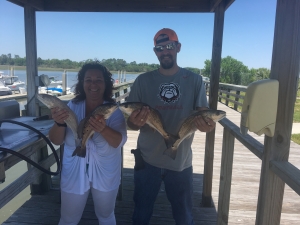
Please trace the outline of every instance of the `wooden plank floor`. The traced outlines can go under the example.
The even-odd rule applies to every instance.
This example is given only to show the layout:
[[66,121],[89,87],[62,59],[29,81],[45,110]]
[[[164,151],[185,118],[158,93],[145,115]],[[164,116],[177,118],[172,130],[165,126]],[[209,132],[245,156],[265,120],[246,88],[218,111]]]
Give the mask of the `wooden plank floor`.
[[[239,224],[248,225],[255,224],[256,208],[260,177],[261,161],[245,147],[241,143],[236,140],[235,145],[230,205],[229,224]],[[194,216],[196,225],[207,225],[216,224],[220,170],[223,128],[220,124],[217,124],[216,131],[212,195],[214,204],[213,208],[205,208],[201,207],[201,203],[203,172],[204,158],[205,134],[196,131],[194,142],[192,146],[194,154],[193,156],[194,174]],[[39,195],[33,196],[3,224],[8,225],[17,224],[21,225],[32,224],[57,224],[59,220],[60,208],[59,190],[52,190],[44,195]],[[124,147],[123,191],[123,200],[117,201],[115,212],[118,225],[124,225],[131,224],[131,217],[134,205],[132,200],[133,188],[133,170],[134,160],[133,155],[130,154],[130,150],[136,147],[136,141],[138,132],[132,131],[128,131],[128,140]],[[286,185],[281,216],[281,224],[286,225],[298,225],[300,220],[300,196]],[[162,186],[156,202],[153,216],[150,224],[155,225],[170,224],[174,224],[171,213],[171,209]],[[89,224],[98,224],[93,209],[93,200],[89,198],[84,212],[80,224],[84,225]],[[300,168],[300,146],[291,141],[290,160],[297,168]],[[227,118],[239,126],[240,120],[240,113],[228,108],[222,104],[219,104],[218,108],[227,112]],[[264,136],[259,136],[249,133],[259,141],[263,143]]]

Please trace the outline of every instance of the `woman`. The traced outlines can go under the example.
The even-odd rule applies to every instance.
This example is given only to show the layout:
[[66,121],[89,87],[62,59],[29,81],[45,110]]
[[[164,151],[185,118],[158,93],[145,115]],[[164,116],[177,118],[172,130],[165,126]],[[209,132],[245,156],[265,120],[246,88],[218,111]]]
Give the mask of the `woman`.
[[[76,146],[75,147],[74,137],[70,129],[65,127],[64,120],[68,118],[68,112],[55,108],[51,110],[52,116],[55,122],[49,133],[50,140],[57,145],[65,143],[61,176],[61,217],[58,225],[72,224],[76,224],[80,221],[90,190],[93,196],[95,212],[100,225],[112,225],[116,224],[114,210],[117,193],[120,182],[121,168],[121,148],[127,140],[126,125],[123,115],[119,109],[114,112],[109,119],[105,120],[101,117],[92,117],[88,120],[95,132],[86,144],[86,157],[71,156]],[[113,83],[112,74],[103,66],[97,61],[84,64],[78,74],[78,81],[75,87],[75,98],[67,104],[75,113],[79,122],[92,112],[97,106],[115,101],[112,99]]]

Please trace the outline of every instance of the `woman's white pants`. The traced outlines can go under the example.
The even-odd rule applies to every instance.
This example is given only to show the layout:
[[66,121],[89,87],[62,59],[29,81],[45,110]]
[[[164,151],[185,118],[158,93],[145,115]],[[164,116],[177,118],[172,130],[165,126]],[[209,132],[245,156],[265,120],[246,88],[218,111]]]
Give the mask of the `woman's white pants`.
[[114,212],[116,197],[119,189],[112,190],[114,191],[105,192],[97,190],[91,187],[91,189],[82,195],[70,193],[65,192],[61,191],[61,217],[58,225],[77,225],[79,222],[82,216],[90,190],[92,194],[94,205],[95,213],[98,219],[100,225],[116,225],[116,222]]

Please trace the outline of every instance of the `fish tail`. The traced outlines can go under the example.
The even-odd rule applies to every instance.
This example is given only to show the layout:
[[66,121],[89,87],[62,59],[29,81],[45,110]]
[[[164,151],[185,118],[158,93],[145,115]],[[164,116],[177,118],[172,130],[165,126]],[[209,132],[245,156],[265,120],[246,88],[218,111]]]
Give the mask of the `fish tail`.
[[86,148],[85,147],[81,148],[81,146],[77,146],[72,155],[73,156],[78,155],[76,156],[83,157],[83,159],[86,155]]
[[174,147],[169,147],[171,148],[166,149],[163,154],[168,156],[172,158],[174,160],[175,160],[177,153],[177,149],[172,148]]
[[75,145],[78,146],[76,147],[81,146],[81,140],[78,138],[75,139]]

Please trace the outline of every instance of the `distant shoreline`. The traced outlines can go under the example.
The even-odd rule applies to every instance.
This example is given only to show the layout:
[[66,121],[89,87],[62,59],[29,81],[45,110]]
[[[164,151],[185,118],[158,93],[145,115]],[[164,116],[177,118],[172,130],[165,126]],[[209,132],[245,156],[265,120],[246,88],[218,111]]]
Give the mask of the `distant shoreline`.
[[[77,72],[79,71],[79,67],[78,69],[72,69],[56,68],[39,67],[38,66],[38,70],[49,71],[62,71],[64,70],[73,72]],[[10,70],[11,67],[15,68],[13,69],[16,70],[26,70],[26,66],[14,66],[4,65],[0,65],[0,70]],[[126,71],[126,73],[135,74],[139,74],[142,72],[130,72]],[[118,73],[118,71],[109,71],[112,73]]]

